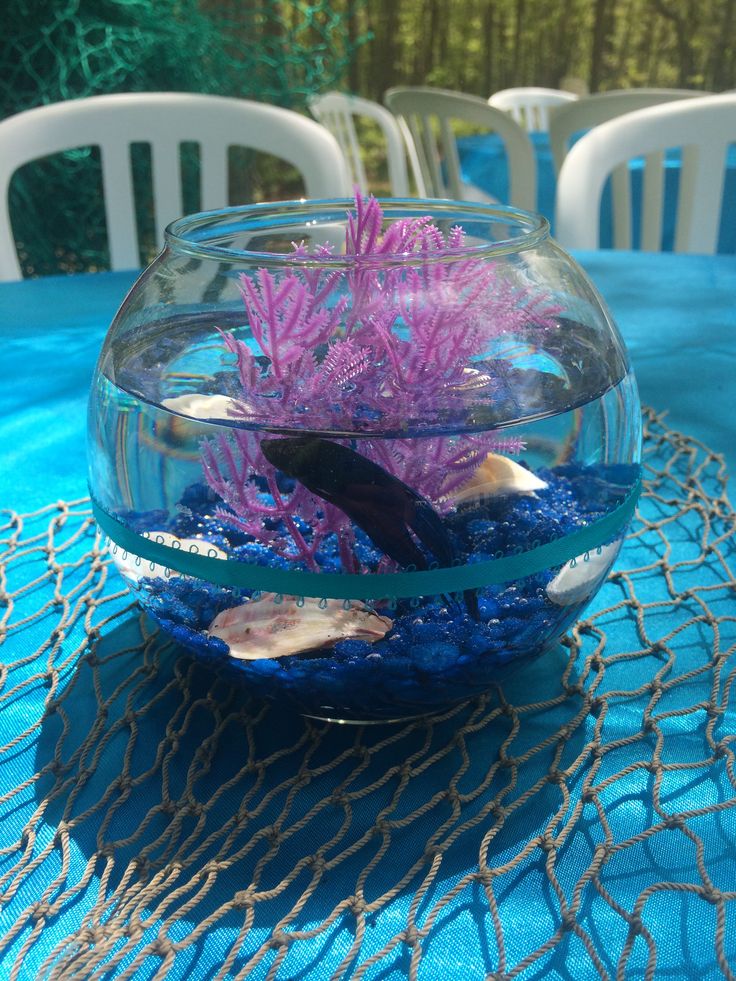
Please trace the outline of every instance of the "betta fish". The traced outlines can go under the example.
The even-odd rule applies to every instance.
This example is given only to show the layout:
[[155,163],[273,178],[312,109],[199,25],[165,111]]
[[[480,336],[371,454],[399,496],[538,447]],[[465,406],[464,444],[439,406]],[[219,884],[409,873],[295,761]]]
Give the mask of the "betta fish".
[[[443,522],[427,500],[380,466],[346,446],[313,435],[275,439],[263,439],[260,445],[265,458],[281,472],[297,480],[313,493],[338,508],[360,527],[377,547],[401,566],[424,570],[429,567],[426,557],[412,536],[411,531],[423,546],[431,552],[440,566],[452,566],[454,556],[452,544]],[[468,610],[474,618],[478,618],[477,594],[466,590],[465,599]]]

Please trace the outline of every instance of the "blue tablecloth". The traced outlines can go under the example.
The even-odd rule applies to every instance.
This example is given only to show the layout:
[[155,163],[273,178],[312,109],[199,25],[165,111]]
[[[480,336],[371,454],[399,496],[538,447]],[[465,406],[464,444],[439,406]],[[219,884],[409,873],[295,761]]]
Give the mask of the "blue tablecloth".
[[[52,506],[85,496],[85,394],[105,328],[135,274],[116,273],[0,285],[0,328],[5,372],[0,394],[0,504],[25,516],[0,515],[0,662],[0,977],[34,978],[361,979],[376,981],[486,978],[722,978],[736,963],[736,786],[733,748],[736,716],[729,702],[736,645],[736,523],[724,492],[725,467],[693,443],[648,420],[647,491],[640,518],[618,564],[627,572],[608,583],[566,645],[503,680],[503,688],[428,723],[360,729],[311,723],[252,700],[214,670],[159,639],[122,592],[116,574],[97,554],[85,504]],[[736,393],[736,259],[601,252],[578,257],[606,297],[627,341],[645,403],[668,413],[667,422],[736,463],[731,407]]]
[[[508,202],[508,172],[506,156],[500,138],[493,133],[459,138],[458,143],[462,177],[501,201]],[[537,169],[537,210],[548,219],[554,232],[556,177],[548,132],[529,133],[534,146]],[[736,145],[729,148],[724,181],[722,217],[718,241],[718,253],[736,254]],[[671,251],[674,243],[675,219],[679,191],[680,157],[679,150],[673,149],[666,153],[664,191],[662,239],[661,246],[664,251]],[[640,241],[639,221],[641,213],[643,181],[642,161],[638,160],[631,163],[632,231],[634,248],[638,248]],[[613,242],[610,185],[606,184],[601,201],[600,226],[600,243],[602,248],[611,248]],[[572,142],[580,138],[581,134],[575,134]]]

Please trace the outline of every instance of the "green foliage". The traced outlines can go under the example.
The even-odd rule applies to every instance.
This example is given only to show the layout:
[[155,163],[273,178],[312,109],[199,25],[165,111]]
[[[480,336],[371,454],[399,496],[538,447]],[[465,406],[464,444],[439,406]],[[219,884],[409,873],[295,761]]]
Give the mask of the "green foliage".
[[[192,91],[237,96],[305,110],[307,95],[321,87],[341,86],[359,39],[345,10],[328,0],[91,0],[4,0],[0,61],[0,117],[55,101],[120,91]],[[29,165],[15,177],[11,190],[11,208],[25,275],[96,268],[107,264],[106,239],[102,218],[99,160],[87,147],[55,159]],[[302,189],[294,172],[262,157],[239,168],[248,179],[235,182],[231,202],[293,196]],[[143,262],[149,258],[154,245],[149,212],[143,205],[137,218],[144,238]],[[144,157],[133,161],[136,185],[144,185],[150,164]],[[197,207],[197,177],[195,165],[185,189],[188,199]]]
[[354,31],[373,33],[373,41],[357,50],[350,77],[352,91],[381,101],[384,90],[394,84],[429,84],[486,96],[504,87],[528,85],[559,87],[573,79],[579,89],[593,91],[640,86],[687,87],[718,91],[736,86],[736,0],[399,0],[371,0],[356,11]]

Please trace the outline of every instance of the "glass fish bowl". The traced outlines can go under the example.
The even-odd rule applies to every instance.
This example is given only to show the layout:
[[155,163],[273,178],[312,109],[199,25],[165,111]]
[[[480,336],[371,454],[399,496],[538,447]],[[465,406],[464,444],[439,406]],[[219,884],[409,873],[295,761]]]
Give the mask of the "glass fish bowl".
[[491,688],[510,669],[551,649],[596,593],[614,563],[636,504],[640,481],[640,406],[625,346],[600,296],[576,262],[551,239],[545,219],[510,208],[443,201],[358,198],[350,200],[264,204],[184,217],[168,227],[164,249],[139,278],[114,319],[99,357],[89,404],[89,483],[94,511],[119,571],[148,614],[182,646],[237,675],[252,692],[320,719],[363,722],[396,720],[434,713]]

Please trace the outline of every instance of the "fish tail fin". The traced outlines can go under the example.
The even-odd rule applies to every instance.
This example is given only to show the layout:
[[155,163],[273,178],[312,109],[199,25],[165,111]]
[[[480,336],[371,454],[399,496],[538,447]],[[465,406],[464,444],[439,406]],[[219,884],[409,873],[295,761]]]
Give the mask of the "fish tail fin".
[[469,614],[473,620],[478,621],[480,620],[480,614],[477,590],[470,589],[465,591],[463,595],[466,607]]
[[[467,611],[471,618],[477,622],[481,621],[478,601],[477,590],[466,590],[463,594],[463,600]],[[443,598],[449,606],[454,606],[461,610],[462,606],[459,599],[459,594],[443,594]]]
[[454,553],[451,540],[443,523],[438,514],[427,501],[417,495],[414,500],[413,512],[408,522],[409,525],[423,545],[430,550],[440,565],[453,565]]

